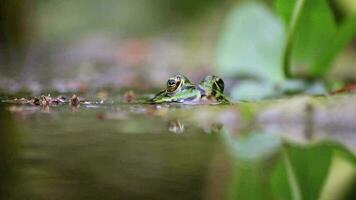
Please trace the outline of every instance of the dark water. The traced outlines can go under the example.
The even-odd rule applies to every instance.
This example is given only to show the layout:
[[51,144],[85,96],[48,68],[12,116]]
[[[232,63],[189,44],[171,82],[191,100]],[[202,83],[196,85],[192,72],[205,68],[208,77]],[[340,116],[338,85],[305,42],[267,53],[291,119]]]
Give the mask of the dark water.
[[316,142],[302,143],[286,139],[277,134],[267,132],[252,120],[244,110],[226,108],[229,111],[216,111],[217,107],[159,107],[135,105],[82,105],[78,108],[72,108],[66,105],[48,108],[20,106],[2,105],[1,117],[0,155],[1,159],[0,175],[1,199],[294,199],[351,199],[355,197],[356,179],[356,160],[352,148],[330,137]]

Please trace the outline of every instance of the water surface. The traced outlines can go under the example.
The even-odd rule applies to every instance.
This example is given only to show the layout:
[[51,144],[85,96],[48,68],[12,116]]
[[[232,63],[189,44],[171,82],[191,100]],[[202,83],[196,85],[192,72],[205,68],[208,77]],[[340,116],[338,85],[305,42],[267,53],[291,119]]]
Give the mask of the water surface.
[[[304,142],[283,136],[281,129],[271,129],[255,120],[243,106],[167,106],[108,104],[96,105],[92,104],[75,107],[64,105],[50,108],[3,104],[1,123],[3,127],[1,151],[4,164],[1,170],[2,177],[1,182],[3,199],[188,199],[287,199],[294,198],[311,199],[328,197],[333,184],[341,186],[340,191],[332,191],[344,199],[355,197],[356,175],[355,159],[352,146],[343,143],[328,135],[321,140],[313,142]],[[290,132],[300,132],[300,127],[290,125]],[[334,180],[333,176],[342,177]],[[344,174],[338,174],[341,169]],[[316,134],[320,131],[313,129]]]

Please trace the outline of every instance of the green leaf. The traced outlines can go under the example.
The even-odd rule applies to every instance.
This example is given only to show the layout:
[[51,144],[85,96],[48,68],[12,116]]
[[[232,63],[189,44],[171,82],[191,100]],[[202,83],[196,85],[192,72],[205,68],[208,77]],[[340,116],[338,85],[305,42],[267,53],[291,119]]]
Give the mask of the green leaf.
[[269,134],[253,133],[235,138],[230,133],[225,132],[224,136],[225,142],[232,156],[232,167],[231,181],[229,184],[229,199],[278,199],[282,200],[287,199],[319,199],[322,195],[336,193],[340,196],[349,196],[354,191],[350,190],[344,190],[345,187],[352,186],[348,179],[338,180],[346,186],[340,188],[327,186],[329,180],[331,165],[336,155],[337,156],[344,159],[353,166],[355,166],[355,155],[339,143],[329,141],[319,142],[315,144],[305,145],[295,144],[287,141],[282,147],[279,138]]
[[265,199],[272,199],[272,191],[268,185],[268,180],[270,179],[273,165],[268,165],[268,161],[259,161],[249,163],[245,163],[240,161],[236,161],[233,167],[234,167],[231,186],[230,189],[230,199],[242,199],[246,200]]
[[356,199],[356,194],[354,188],[356,188],[356,167],[355,163],[350,162],[350,160],[344,158],[339,152],[335,152],[333,158],[332,163],[330,167],[330,172],[322,190],[320,196],[320,200],[346,199]]
[[[277,0],[275,5],[277,11],[287,24],[292,23],[292,20],[297,20],[296,22],[296,26],[289,29],[288,45],[285,50],[285,56],[288,56],[285,62],[289,62],[290,67],[300,75],[305,75],[313,77],[322,77],[329,71],[332,65],[332,62],[341,51],[352,39],[356,30],[356,16],[346,18],[340,25],[336,24],[329,0]],[[303,3],[300,10],[294,10],[294,7],[302,2]],[[291,16],[298,14],[298,19],[293,19]],[[285,69],[290,73],[291,69]],[[301,12],[299,13],[292,13],[294,12]]]
[[312,146],[305,148],[295,145],[286,145],[286,156],[288,157],[293,175],[295,178],[297,186],[300,191],[300,195],[302,199],[318,199],[321,190],[323,186],[328,174],[332,156],[332,149],[326,145],[322,145]]
[[[291,52],[290,61],[292,69],[297,70],[299,74],[310,74],[312,67],[316,61],[322,58],[328,48],[329,50],[329,43],[326,41],[331,41],[334,39],[337,29],[336,23],[330,7],[327,0],[305,0],[295,28],[291,30],[292,38]],[[294,7],[297,2],[301,0],[276,0],[276,9],[279,14],[287,24],[291,22],[291,18]]]
[[282,23],[278,17],[266,7],[256,2],[248,2],[233,8],[227,19],[225,27],[218,42],[217,55],[216,61],[217,71],[222,75],[231,77],[242,76],[255,77],[268,80],[279,81],[284,79],[281,68],[284,40],[284,29]]
[[348,18],[341,24],[334,37],[330,42],[329,46],[328,47],[319,59],[316,60],[313,64],[311,68],[312,77],[313,76],[318,77],[322,76],[327,73],[327,72],[331,67],[332,62],[335,58],[348,43],[354,38],[354,34],[356,33],[356,16],[355,16]]
[[271,176],[270,182],[271,188],[271,190],[273,194],[274,199],[278,199],[282,200],[287,199],[292,199],[292,195],[291,188],[289,184],[287,168],[286,164],[280,160],[276,166]]
[[274,163],[271,159],[279,154],[279,152],[281,145],[281,139],[270,134],[262,133],[249,133],[246,137],[232,138],[228,132],[224,134],[227,146],[233,158],[233,168],[232,181],[230,185],[229,199],[272,199],[272,191],[268,184],[270,178],[273,171]]

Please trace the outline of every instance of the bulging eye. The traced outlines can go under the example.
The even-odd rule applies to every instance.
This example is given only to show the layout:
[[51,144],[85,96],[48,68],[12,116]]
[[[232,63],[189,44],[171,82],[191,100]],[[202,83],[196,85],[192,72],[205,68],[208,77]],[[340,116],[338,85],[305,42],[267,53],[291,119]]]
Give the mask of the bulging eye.
[[176,83],[177,82],[173,79],[169,79],[167,82],[167,85],[170,86],[174,86]]
[[218,88],[222,93],[224,90],[224,83],[222,79],[221,78],[217,78],[216,80],[217,88],[218,86],[217,90]]

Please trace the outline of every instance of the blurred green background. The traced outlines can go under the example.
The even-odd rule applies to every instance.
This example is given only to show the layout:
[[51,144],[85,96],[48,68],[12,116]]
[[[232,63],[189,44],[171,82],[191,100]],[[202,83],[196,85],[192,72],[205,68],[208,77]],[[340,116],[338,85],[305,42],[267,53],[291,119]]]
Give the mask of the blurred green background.
[[[303,93],[321,94],[342,84],[353,82],[356,76],[354,68],[356,61],[354,55],[356,48],[354,44],[356,3],[351,0],[325,0],[307,1],[266,0],[244,1],[232,0],[220,1],[214,0],[202,1],[154,0],[148,1],[140,0],[70,1],[51,0],[47,1],[15,0],[5,0],[1,2],[0,40],[1,90],[9,92],[15,92],[23,90],[38,93],[44,90],[73,91],[111,87],[118,89],[128,87],[143,89],[161,87],[169,76],[178,73],[185,74],[196,82],[209,72],[222,76],[227,83],[227,92],[236,100],[253,100],[288,93]],[[302,8],[297,13],[294,7],[302,1]],[[327,84],[319,84],[325,80]]]
[[[166,1],[160,0],[146,1],[142,0],[132,1],[127,0],[83,1],[38,1],[3,1],[1,8],[1,70],[1,79],[10,79],[19,84],[15,90],[28,86],[53,89],[76,90],[78,84],[84,84],[91,88],[100,87],[109,85],[119,88],[126,86],[140,87],[140,85],[132,83],[132,78],[141,77],[150,86],[161,86],[167,78],[175,73],[190,73],[200,67],[206,67],[213,59],[206,60],[212,52],[216,34],[219,28],[214,26],[220,22],[222,9],[227,3],[214,0],[204,1]],[[7,90],[6,85],[14,85],[3,81],[2,86]],[[68,86],[70,81],[75,82],[73,87]],[[130,76],[129,80],[123,80]]]

